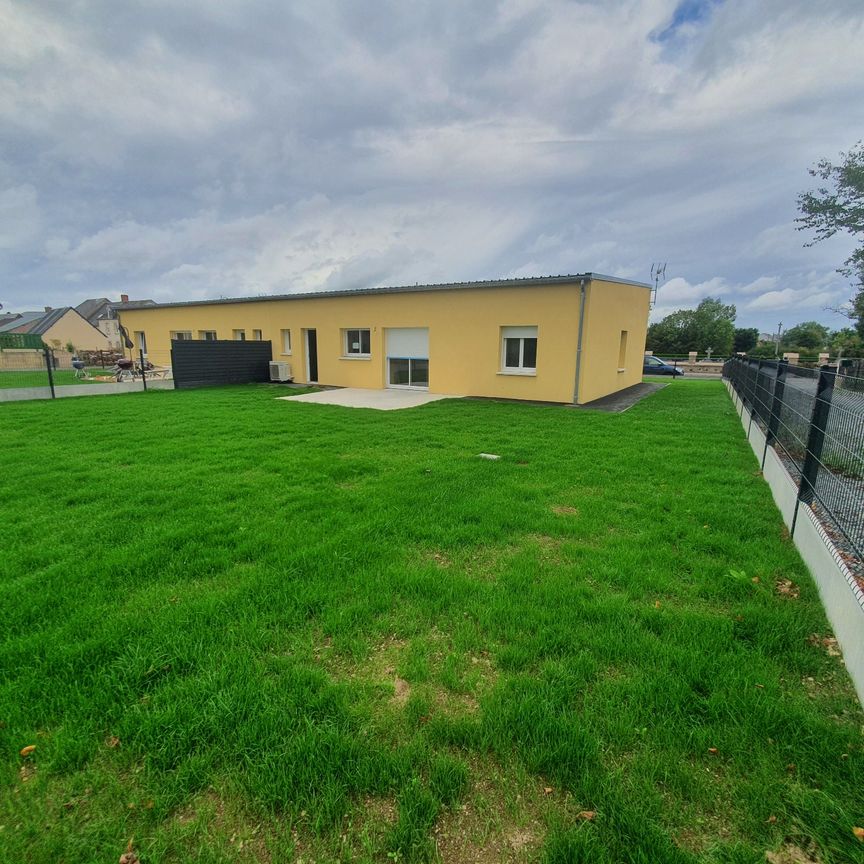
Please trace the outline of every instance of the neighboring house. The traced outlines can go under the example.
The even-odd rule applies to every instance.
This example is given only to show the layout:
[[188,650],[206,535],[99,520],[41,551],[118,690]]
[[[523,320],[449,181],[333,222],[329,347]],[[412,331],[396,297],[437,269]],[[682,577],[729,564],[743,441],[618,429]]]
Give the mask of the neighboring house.
[[54,348],[64,348],[70,344],[77,350],[110,350],[111,346],[106,336],[83,317],[73,307],[63,307],[55,309],[46,308],[43,312],[26,312],[16,314],[13,319],[0,322],[0,332],[20,333],[40,336],[45,344]]
[[651,285],[589,273],[579,275],[324,292],[263,297],[157,304],[143,308],[116,307],[121,321],[136,345],[157,365],[171,365],[171,341],[178,339],[271,340],[273,358],[289,362],[294,382],[353,387],[429,389],[439,393],[582,404],[641,382]]
[[119,304],[106,298],[97,298],[85,300],[75,308],[77,312],[105,335],[114,350],[122,350],[123,346],[119,328],[119,323],[115,309],[122,304],[132,308],[155,305],[155,301],[150,300],[130,301],[128,295],[122,294]]

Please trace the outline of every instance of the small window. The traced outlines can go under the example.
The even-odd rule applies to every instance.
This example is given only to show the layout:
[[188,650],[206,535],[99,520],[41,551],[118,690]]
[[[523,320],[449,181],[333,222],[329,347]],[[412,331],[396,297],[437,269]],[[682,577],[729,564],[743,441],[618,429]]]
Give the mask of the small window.
[[371,354],[371,338],[369,329],[348,329],[344,331],[344,354],[347,356],[367,356]]
[[262,334],[262,330],[258,329],[253,329],[252,334],[252,341],[262,341],[263,337]]
[[135,331],[135,342],[138,348],[145,354],[147,354],[147,349],[146,336],[143,331]]
[[290,329],[281,329],[282,353],[285,354],[292,354],[291,333]]
[[172,340],[185,341],[192,339],[192,331],[171,331],[170,336]]
[[625,371],[628,336],[628,331],[622,330],[620,332],[620,336],[618,358],[618,367],[619,371]]
[[207,341],[217,341],[217,332],[210,330],[200,330],[199,333],[199,339]]
[[502,327],[502,371],[517,374],[536,374],[537,346],[537,326],[528,327]]
[[246,341],[246,331],[243,329],[233,329],[233,337],[235,341]]

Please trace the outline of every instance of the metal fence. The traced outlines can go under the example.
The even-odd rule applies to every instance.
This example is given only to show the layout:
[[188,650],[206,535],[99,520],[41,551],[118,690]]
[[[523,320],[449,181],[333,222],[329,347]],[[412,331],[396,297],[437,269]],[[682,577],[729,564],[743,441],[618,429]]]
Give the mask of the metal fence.
[[[61,352],[60,356],[65,358],[63,363],[51,348],[44,346],[38,349],[17,347],[0,348],[0,403],[36,399],[53,399],[61,397],[138,391],[161,385],[166,376],[165,371],[152,366],[141,352],[135,360],[116,355],[113,366],[100,366],[92,355],[84,359]],[[168,385],[173,387],[173,382],[167,381]]]
[[849,567],[858,575],[864,574],[864,380],[857,367],[839,367],[823,366],[817,370],[778,361],[734,358],[724,364],[723,374],[751,413],[751,422],[757,423],[765,434],[766,440],[762,461],[763,466],[769,445],[777,453],[798,488],[798,498],[792,530],[801,504],[809,505],[837,547]]

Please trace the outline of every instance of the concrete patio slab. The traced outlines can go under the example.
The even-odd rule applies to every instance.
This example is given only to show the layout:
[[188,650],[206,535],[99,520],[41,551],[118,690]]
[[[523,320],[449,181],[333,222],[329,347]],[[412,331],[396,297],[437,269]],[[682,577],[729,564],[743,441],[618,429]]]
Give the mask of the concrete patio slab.
[[421,391],[388,389],[378,390],[355,388],[342,388],[292,396],[284,396],[276,398],[296,402],[333,405],[351,408],[366,408],[378,410],[396,410],[421,406],[434,401],[463,397]]

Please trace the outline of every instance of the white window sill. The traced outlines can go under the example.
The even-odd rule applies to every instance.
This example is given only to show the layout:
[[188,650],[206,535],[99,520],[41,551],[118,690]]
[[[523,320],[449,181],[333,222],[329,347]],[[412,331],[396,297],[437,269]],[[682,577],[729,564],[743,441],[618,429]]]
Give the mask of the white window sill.
[[627,371],[626,368],[618,368],[617,371],[618,373],[622,373]]
[[506,376],[532,377],[536,377],[536,370],[503,370],[496,373],[497,375]]
[[339,358],[342,360],[371,360],[371,354],[362,354],[358,355],[343,355]]
[[293,352],[284,352],[284,351],[280,353],[280,356],[293,356],[292,353]]

